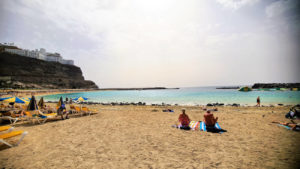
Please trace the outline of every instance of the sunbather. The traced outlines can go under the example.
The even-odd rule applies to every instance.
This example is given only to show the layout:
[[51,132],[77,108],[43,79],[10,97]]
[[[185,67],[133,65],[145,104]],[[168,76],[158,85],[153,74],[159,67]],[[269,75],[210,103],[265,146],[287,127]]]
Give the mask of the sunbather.
[[219,133],[220,132],[226,132],[226,130],[216,128],[215,125],[217,123],[218,117],[215,118],[213,114],[212,114],[210,110],[208,110],[204,115],[204,122],[206,126],[206,130],[209,132]]
[[286,126],[291,127],[292,130],[296,131],[300,131],[300,124],[298,123],[299,124],[293,123],[287,123],[274,121],[272,123],[280,124]]
[[178,119],[179,123],[180,123],[179,128],[182,129],[186,130],[190,130],[189,124],[190,122],[190,120],[188,116],[185,112],[185,109],[182,110],[182,115],[181,113]]
[[217,122],[218,118],[218,117],[215,118],[213,114],[212,114],[210,110],[208,110],[204,115],[204,121],[207,127],[208,125],[210,128],[210,126],[214,127],[216,122]]

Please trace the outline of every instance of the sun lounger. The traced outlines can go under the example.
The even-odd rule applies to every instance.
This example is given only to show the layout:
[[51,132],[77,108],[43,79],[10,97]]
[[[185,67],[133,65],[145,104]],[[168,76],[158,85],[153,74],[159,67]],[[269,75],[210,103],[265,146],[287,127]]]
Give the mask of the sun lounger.
[[[3,134],[0,134],[0,142],[7,145],[11,147],[19,145],[20,143],[23,139],[28,133],[27,131],[11,131],[11,132]],[[11,144],[6,141],[5,140],[12,137],[19,136],[17,135],[21,135],[21,137],[17,143],[15,144]]]
[[85,114],[88,114],[90,117],[91,111],[86,107],[82,107],[81,112]]
[[39,122],[43,124],[44,123],[49,119],[53,119],[57,117],[57,113],[53,113],[47,114],[40,113],[38,116],[40,117],[38,118],[44,119]]
[[31,112],[27,111],[25,113],[26,115],[24,116],[27,120],[32,122],[32,124],[35,124],[35,119],[39,124],[43,124],[44,123],[49,119],[55,118],[57,115],[57,113],[45,114],[44,114],[41,112],[37,112],[37,114],[32,114]]
[[81,113],[81,111],[80,107],[76,106],[74,106],[76,114],[77,113]]
[[77,111],[74,105],[70,105],[70,109],[72,114],[77,112]]
[[0,119],[5,120],[9,120],[12,125],[14,125],[19,119],[20,118],[8,116],[1,116]]
[[11,132],[14,128],[15,127],[7,126],[0,126],[0,132],[5,131]]

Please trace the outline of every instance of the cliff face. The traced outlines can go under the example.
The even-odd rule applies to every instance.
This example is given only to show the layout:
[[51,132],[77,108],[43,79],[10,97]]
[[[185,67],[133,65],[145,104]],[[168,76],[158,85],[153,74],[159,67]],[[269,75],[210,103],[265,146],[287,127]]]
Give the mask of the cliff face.
[[54,88],[75,89],[84,88],[88,89],[93,88],[99,88],[94,82],[90,81],[84,80],[81,69],[77,66],[61,64],[56,62],[49,62],[41,60],[26,57],[18,55],[1,52],[0,55],[0,88]]

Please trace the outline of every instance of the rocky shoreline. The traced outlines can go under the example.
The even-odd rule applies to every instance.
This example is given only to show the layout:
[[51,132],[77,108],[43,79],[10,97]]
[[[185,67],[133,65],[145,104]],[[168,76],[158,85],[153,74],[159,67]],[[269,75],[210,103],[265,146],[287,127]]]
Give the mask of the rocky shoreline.
[[[218,103],[214,103],[200,104],[190,105],[176,104],[178,103],[172,104],[168,104],[163,102],[159,104],[148,103],[144,102],[101,102],[88,101],[84,102],[77,102],[77,104],[91,105],[95,105],[114,106],[127,106],[131,105],[136,106],[156,106],[160,107],[167,106],[190,106],[195,107],[193,106],[208,107],[257,107],[254,105],[243,104],[235,103],[230,104]],[[291,104],[287,104],[277,103],[279,104],[275,104],[261,105],[261,107],[277,107],[277,106],[281,107],[285,107],[295,106]],[[58,103],[58,101],[46,101],[46,103]],[[69,102],[68,104],[70,104]],[[296,103],[295,105],[297,105]]]
[[300,83],[255,83],[252,87],[253,89],[266,88],[300,88]]

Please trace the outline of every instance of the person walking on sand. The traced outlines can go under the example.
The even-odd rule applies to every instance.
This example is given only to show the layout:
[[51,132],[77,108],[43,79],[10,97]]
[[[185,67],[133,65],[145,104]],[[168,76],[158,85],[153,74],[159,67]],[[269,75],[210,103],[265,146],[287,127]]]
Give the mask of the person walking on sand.
[[180,114],[178,120],[180,124],[179,127],[180,129],[189,130],[190,130],[189,124],[190,122],[189,116],[185,113],[185,109],[183,109],[182,112],[182,114]]
[[260,97],[258,95],[257,100],[257,105],[256,106],[260,107]]

